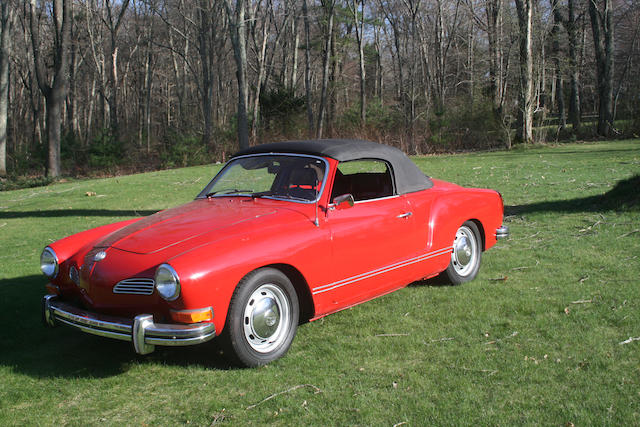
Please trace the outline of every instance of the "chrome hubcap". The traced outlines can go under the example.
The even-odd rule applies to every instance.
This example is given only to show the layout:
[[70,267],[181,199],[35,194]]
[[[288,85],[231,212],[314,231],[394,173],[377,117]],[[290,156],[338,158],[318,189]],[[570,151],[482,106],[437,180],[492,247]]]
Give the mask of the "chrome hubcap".
[[475,235],[470,228],[463,226],[458,229],[454,240],[452,256],[452,263],[458,275],[462,276],[466,276],[472,273],[477,262],[477,243]]
[[280,288],[273,284],[265,284],[256,289],[251,295],[245,307],[243,319],[243,325],[245,337],[250,346],[255,350],[262,353],[266,353],[274,350],[285,340],[288,333],[291,313],[289,300]]

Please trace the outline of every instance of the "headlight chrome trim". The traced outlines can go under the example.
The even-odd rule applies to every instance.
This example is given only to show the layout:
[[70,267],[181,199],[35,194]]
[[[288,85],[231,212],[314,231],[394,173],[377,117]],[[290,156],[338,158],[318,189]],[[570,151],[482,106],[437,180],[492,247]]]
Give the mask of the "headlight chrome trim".
[[[178,275],[174,268],[170,264],[162,263],[157,268],[154,277],[156,290],[161,297],[167,301],[174,301],[180,296],[181,290],[180,280]],[[167,283],[166,278],[159,277],[160,274],[167,274],[174,281],[171,283]],[[172,288],[172,292],[166,292]],[[168,289],[162,289],[166,287]]]
[[[59,260],[55,251],[47,245],[42,252],[40,258],[40,268],[42,273],[47,277],[51,279],[55,279],[59,272]],[[45,256],[51,257],[47,261],[45,258]],[[52,261],[52,263],[44,264],[48,261]],[[53,265],[52,269],[46,267],[51,267],[49,266]]]

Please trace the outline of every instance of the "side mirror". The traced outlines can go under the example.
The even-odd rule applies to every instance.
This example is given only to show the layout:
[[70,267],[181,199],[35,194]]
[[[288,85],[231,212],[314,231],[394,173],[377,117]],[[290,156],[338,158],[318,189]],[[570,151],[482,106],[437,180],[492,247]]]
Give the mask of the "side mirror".
[[355,202],[352,194],[345,194],[337,196],[333,199],[332,206],[333,208],[339,210],[347,209],[353,207]]

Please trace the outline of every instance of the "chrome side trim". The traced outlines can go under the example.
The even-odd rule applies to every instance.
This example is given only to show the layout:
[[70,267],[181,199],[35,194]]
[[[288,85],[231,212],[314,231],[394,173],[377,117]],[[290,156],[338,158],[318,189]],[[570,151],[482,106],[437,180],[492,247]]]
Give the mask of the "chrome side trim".
[[503,239],[508,237],[510,233],[509,230],[508,226],[502,225],[496,231],[496,239]]
[[214,323],[203,322],[194,324],[155,324],[151,314],[141,314],[132,319],[123,318],[93,313],[80,309],[68,303],[61,301],[54,295],[46,295],[43,299],[43,321],[49,326],[55,326],[61,324],[73,327],[87,333],[109,338],[132,342],[137,354],[147,354],[153,351],[155,345],[172,346],[182,346],[198,344],[208,341],[214,338],[216,334]]
[[435,257],[443,255],[447,255],[451,253],[453,247],[448,247],[431,252],[390,265],[354,276],[331,283],[313,288],[311,293],[314,295],[329,291],[382,274],[420,262]]

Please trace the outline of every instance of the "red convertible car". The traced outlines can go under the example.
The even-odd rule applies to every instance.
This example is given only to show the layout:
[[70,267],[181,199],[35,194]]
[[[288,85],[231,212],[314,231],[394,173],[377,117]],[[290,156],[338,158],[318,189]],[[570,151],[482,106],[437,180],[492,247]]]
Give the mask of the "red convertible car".
[[470,189],[427,177],[400,150],[372,142],[348,140],[286,141],[262,145],[236,153],[192,202],[148,216],[103,226],[73,235],[46,246],[41,256],[41,271],[50,279],[43,302],[43,319],[48,326],[67,325],[92,334],[132,342],[136,353],[148,354],[157,346],[182,346],[203,343],[219,336],[226,354],[239,365],[261,366],[284,355],[290,346],[300,322],[313,320],[406,286],[413,281],[440,275],[455,285],[471,280],[477,275],[483,252],[509,233],[503,224],[503,202],[499,192],[483,189]]

